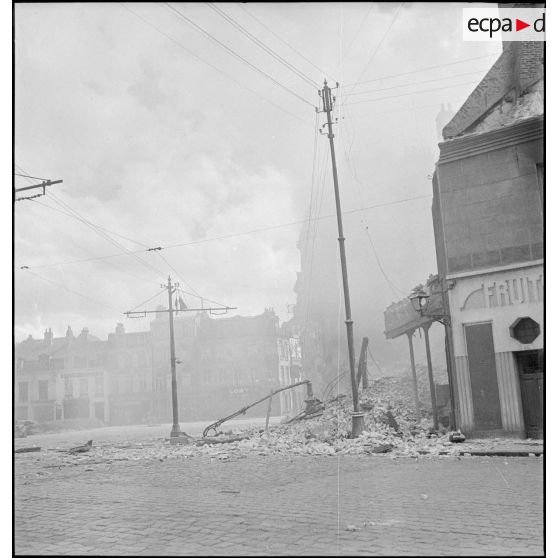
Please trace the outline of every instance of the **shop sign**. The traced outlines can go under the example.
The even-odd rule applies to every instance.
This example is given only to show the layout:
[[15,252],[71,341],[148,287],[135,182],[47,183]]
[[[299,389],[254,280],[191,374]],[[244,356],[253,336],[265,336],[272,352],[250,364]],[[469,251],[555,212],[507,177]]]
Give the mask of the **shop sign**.
[[480,287],[468,295],[465,300],[462,309],[485,308],[508,306],[542,302],[543,300],[543,275],[541,273],[537,275],[527,275],[513,278],[494,281],[485,281],[481,283]]

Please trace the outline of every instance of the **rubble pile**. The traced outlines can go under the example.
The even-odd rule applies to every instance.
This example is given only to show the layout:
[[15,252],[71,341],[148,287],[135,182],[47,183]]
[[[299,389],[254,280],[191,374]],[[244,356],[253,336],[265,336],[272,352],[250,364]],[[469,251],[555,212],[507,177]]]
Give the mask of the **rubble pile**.
[[[83,455],[72,455],[72,448],[54,448],[41,452],[41,460],[46,468],[79,465],[93,466],[101,463],[109,465],[115,461],[158,460],[199,456],[222,460],[246,457],[252,455],[377,455],[417,457],[423,455],[457,455],[464,446],[449,442],[448,436],[432,433],[429,406],[425,404],[421,408],[421,420],[416,422],[414,395],[411,378],[383,377],[370,381],[370,387],[360,393],[361,410],[364,414],[364,432],[356,439],[351,438],[353,404],[351,395],[339,394],[326,401],[324,410],[319,416],[274,425],[267,430],[257,427],[230,430],[203,438],[190,438],[190,443],[182,445],[170,445],[165,438],[157,438],[139,443],[128,442],[120,444],[98,441]],[[428,381],[424,374],[419,374],[419,395],[422,403],[429,402]]]

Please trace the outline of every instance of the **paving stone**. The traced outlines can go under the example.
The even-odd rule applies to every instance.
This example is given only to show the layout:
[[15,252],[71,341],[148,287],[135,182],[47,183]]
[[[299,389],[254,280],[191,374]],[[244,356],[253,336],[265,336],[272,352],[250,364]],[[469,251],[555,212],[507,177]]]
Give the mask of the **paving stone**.
[[[258,555],[288,554],[297,555],[448,555],[543,555],[542,460],[501,458],[395,460],[380,458],[314,457],[251,456],[237,461],[209,463],[206,458],[188,458],[188,479],[184,479],[184,460],[113,462],[110,473],[99,467],[85,477],[66,467],[26,484],[18,461],[15,470],[15,553],[127,555]],[[25,475],[40,469],[40,463],[27,462]],[[240,495],[220,494],[221,486],[241,491]],[[356,526],[358,531],[344,531],[348,523]],[[87,493],[86,505],[78,495]],[[502,471],[510,487],[502,482]]]

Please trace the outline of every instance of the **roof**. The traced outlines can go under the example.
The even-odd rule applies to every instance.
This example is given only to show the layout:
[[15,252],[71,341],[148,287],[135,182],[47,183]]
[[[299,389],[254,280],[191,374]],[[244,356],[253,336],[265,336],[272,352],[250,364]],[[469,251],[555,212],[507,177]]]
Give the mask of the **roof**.
[[35,339],[29,338],[15,345],[15,352],[16,358],[24,360],[35,360],[42,354],[52,357],[59,357],[69,353],[76,354],[85,353],[89,353],[93,347],[103,346],[106,342],[93,335],[88,333],[75,337],[61,337],[53,338],[50,344],[47,344],[44,339]]
[[487,132],[505,126],[511,125],[535,116],[540,116],[544,114],[544,81],[541,79],[526,90],[524,94],[516,98],[515,96],[506,96],[502,99],[491,109],[486,113],[484,117],[467,131],[472,134]]
[[478,133],[515,123],[519,120],[542,114],[544,110],[542,95],[542,80],[544,76],[544,41],[528,42],[508,43],[500,56],[469,96],[455,115],[443,129],[443,139],[447,140],[472,133]]
[[15,352],[16,358],[26,360],[35,360],[42,354],[52,356],[61,351],[67,345],[67,341],[65,337],[57,338],[52,340],[52,344],[48,345],[45,344],[44,340],[40,339],[28,339],[15,345]]

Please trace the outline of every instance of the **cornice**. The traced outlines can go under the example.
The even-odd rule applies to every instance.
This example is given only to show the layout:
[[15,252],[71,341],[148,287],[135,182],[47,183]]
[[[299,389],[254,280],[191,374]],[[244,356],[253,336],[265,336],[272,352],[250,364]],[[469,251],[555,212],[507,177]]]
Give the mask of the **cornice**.
[[544,116],[540,115],[526,119],[514,124],[479,134],[472,134],[448,140],[439,144],[440,150],[440,157],[438,162],[440,165],[450,162],[510,146],[543,138],[544,126]]

